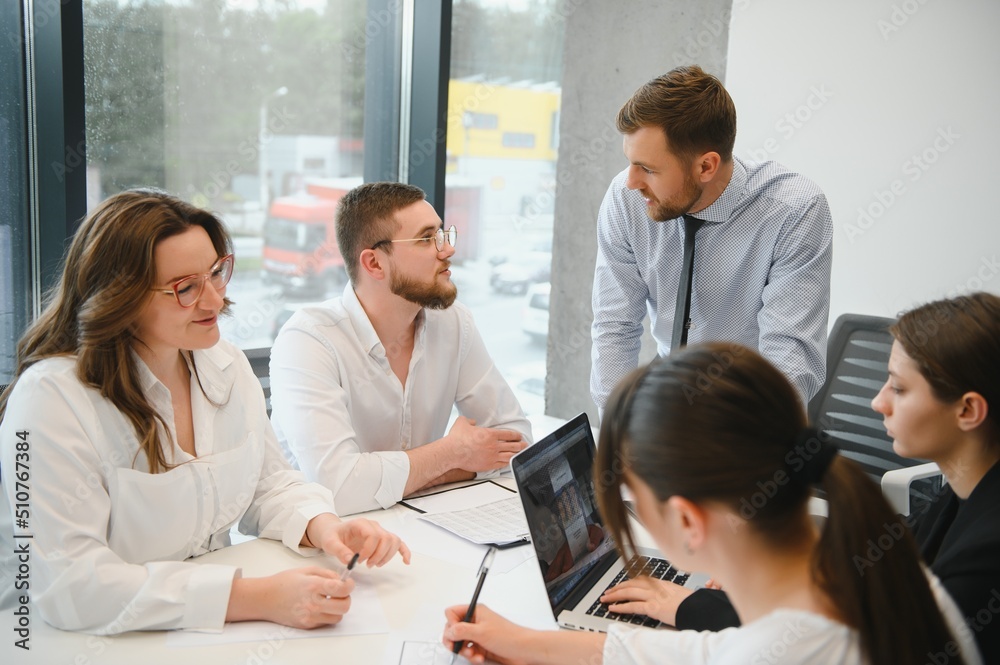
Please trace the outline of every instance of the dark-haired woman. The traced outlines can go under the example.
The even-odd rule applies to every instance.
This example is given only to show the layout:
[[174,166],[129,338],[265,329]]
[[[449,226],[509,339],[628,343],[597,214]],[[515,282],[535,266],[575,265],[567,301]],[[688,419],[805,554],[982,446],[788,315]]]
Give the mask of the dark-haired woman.
[[987,293],[978,293],[930,303],[905,313],[890,329],[895,338],[889,363],[889,378],[871,405],[882,415],[896,452],[905,457],[928,459],[938,464],[948,484],[932,504],[915,511],[914,533],[923,556],[962,611],[986,663],[1000,663],[1000,297]]
[[[462,623],[465,607],[448,608],[444,642],[463,641],[463,653],[478,663],[488,656],[509,663],[591,663],[599,653],[609,663],[923,663],[930,653],[943,653],[950,663],[979,663],[971,637],[964,631],[955,606],[922,567],[913,541],[870,478],[806,427],[806,417],[795,392],[783,375],[754,351],[732,344],[690,346],[631,374],[616,388],[603,417],[596,472],[599,478],[598,497],[601,512],[624,554],[635,550],[620,489],[625,483],[635,496],[638,515],[661,550],[679,568],[707,572],[726,589],[744,625],[718,632],[668,631],[612,626],[607,634],[532,631],[513,625],[480,604],[472,623]],[[829,517],[819,532],[807,512],[810,487],[821,483],[829,498]],[[877,570],[859,571],[855,559],[886,534],[886,528],[897,534],[876,563]],[[741,510],[744,500],[759,508],[752,516]],[[776,490],[759,500],[762,485]],[[715,376],[708,386],[697,377]]]
[[264,578],[243,578],[233,566],[189,563],[184,559],[228,545],[230,527],[280,541],[292,550],[312,546],[347,562],[355,552],[371,565],[383,565],[399,551],[407,561],[410,553],[398,538],[365,519],[342,523],[333,512],[332,496],[325,488],[307,483],[283,459],[266,415],[262,391],[243,353],[220,338],[218,317],[227,311],[226,287],[233,268],[230,237],[218,218],[157,190],[131,190],[108,198],[87,217],[71,242],[61,280],[43,313],[20,340],[15,381],[0,398],[0,460],[3,488],[0,509],[18,525],[0,534],[9,575],[18,564],[11,535],[30,535],[31,574],[30,597],[40,616],[56,627],[102,634],[151,629],[220,630],[225,621],[262,619],[303,628],[337,623],[348,609],[352,582],[323,567],[300,568]]

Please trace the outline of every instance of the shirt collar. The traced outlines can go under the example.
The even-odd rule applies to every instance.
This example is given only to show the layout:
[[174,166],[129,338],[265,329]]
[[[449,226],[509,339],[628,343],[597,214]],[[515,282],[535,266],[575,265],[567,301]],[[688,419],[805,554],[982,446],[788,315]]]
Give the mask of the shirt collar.
[[381,342],[366,312],[360,302],[352,286],[349,282],[343,291],[342,304],[349,316],[358,339],[366,353],[372,356],[374,349],[379,349],[381,355],[385,355]]
[[724,223],[728,221],[746,196],[747,172],[745,167],[741,160],[733,156],[733,171],[730,180],[722,194],[710,206],[692,215],[709,223]]
[[[208,349],[193,351],[194,362],[198,373],[198,380],[208,398],[216,404],[227,403],[235,380],[235,375],[231,368],[237,351],[224,344],[217,344]],[[161,391],[163,396],[169,396],[167,389],[151,371],[142,359],[133,349],[132,354],[139,376],[140,385],[144,393],[151,394]],[[191,364],[188,359],[189,369]]]
[[[349,282],[344,291],[342,299],[342,305],[350,318],[358,339],[366,353],[372,356],[377,348],[379,356],[385,357],[384,347],[373,326],[366,312],[360,302],[352,286]],[[415,351],[423,346],[424,336],[423,332],[426,318],[426,309],[422,308],[415,319],[414,337],[415,341]]]

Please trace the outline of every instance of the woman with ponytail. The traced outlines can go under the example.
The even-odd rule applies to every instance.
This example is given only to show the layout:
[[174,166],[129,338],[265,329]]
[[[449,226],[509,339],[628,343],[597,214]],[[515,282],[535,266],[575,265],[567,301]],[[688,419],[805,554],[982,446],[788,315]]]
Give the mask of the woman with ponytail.
[[871,406],[883,416],[895,450],[901,456],[932,460],[938,464],[948,484],[930,505],[917,505],[911,510],[914,533],[924,558],[960,608],[986,662],[1000,664],[1000,436],[1000,297],[985,292],[930,303],[903,314],[890,329],[895,338],[889,363],[889,378]]
[[[604,663],[927,663],[939,653],[949,663],[979,663],[978,655],[954,605],[922,567],[911,536],[864,473],[810,429],[796,393],[781,373],[754,351],[738,345],[716,343],[688,347],[633,372],[615,390],[605,410],[595,468],[599,507],[624,556],[636,551],[621,490],[626,485],[635,497],[638,516],[660,549],[677,568],[706,572],[723,585],[744,625],[715,632],[653,630],[614,625],[607,634],[537,632],[515,626],[480,604],[472,623],[462,623],[465,607],[448,608],[444,642],[464,641],[463,653],[477,663],[488,657],[508,663],[578,663],[601,654]],[[818,531],[806,508],[813,485],[823,486],[829,498],[829,518]]]

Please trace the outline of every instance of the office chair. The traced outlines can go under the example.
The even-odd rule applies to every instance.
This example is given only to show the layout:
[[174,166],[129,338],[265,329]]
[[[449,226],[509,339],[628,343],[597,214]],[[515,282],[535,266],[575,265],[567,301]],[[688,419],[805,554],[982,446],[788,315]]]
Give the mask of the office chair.
[[271,396],[269,370],[270,348],[260,348],[256,349],[245,350],[244,352],[249,361],[254,372],[261,384],[265,399],[268,418],[271,414]]
[[827,380],[807,406],[810,423],[827,434],[843,455],[858,463],[883,489],[883,493],[897,512],[908,516],[914,503],[932,501],[941,488],[942,478],[936,464],[901,457],[894,452],[880,415],[872,410],[871,402],[887,379],[889,357],[893,339],[888,329],[895,319],[855,314],[842,314],[836,321],[830,334],[827,351]]

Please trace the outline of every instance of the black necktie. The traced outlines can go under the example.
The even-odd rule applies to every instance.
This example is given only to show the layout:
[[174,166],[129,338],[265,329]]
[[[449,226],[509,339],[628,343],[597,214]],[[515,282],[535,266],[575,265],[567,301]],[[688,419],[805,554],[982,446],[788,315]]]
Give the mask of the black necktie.
[[695,235],[705,221],[684,214],[684,250],[681,274],[677,297],[671,342],[671,352],[687,344],[691,297],[691,289],[693,274],[693,260],[695,240]]

